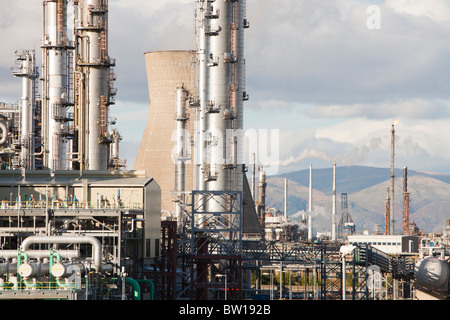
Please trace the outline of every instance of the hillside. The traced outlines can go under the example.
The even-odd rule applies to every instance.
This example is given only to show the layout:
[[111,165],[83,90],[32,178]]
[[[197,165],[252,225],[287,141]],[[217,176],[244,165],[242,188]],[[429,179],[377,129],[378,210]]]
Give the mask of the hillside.
[[[359,234],[364,230],[375,231],[377,224],[384,230],[384,220],[386,188],[390,186],[390,169],[359,166],[337,166],[336,171],[337,216],[336,223],[338,223],[342,213],[341,208],[341,193],[347,193],[350,213],[356,225],[356,229]],[[410,194],[410,221],[415,223],[426,232],[441,232],[446,219],[450,217],[450,175],[435,173],[408,170],[408,190]],[[267,205],[283,210],[284,206],[284,178],[287,177],[289,181],[288,216],[295,219],[300,211],[308,209],[309,181],[309,169],[267,178],[268,179],[267,196]],[[313,223],[316,231],[330,231],[331,227],[332,187],[332,167],[323,169],[313,169]],[[401,231],[401,226],[403,199],[403,172],[401,168],[394,171],[395,177],[395,231]]]

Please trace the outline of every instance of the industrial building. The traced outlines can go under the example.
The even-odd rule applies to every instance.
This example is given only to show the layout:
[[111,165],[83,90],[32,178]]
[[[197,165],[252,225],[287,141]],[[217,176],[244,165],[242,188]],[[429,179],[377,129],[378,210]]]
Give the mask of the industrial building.
[[[0,298],[15,299],[31,298],[86,299],[121,299],[121,287],[112,281],[126,273],[130,281],[145,280],[143,275],[154,267],[156,257],[160,254],[159,244],[160,238],[160,189],[154,179],[146,177],[145,172],[131,171],[59,171],[51,172],[47,170],[23,171],[0,171],[0,196],[2,200],[0,214],[1,258],[5,261],[1,264],[2,284]],[[75,266],[80,273],[74,274]]]
[[419,251],[419,242],[420,238],[416,236],[404,235],[349,235],[347,239],[349,244],[368,244],[377,249],[389,254],[416,253],[416,255]]

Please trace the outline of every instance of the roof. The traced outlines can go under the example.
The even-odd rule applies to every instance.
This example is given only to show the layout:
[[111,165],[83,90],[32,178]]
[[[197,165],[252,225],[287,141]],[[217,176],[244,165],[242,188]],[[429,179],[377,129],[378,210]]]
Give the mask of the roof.
[[64,186],[68,185],[75,186],[82,186],[86,180],[90,186],[119,186],[123,187],[132,186],[145,186],[155,179],[147,177],[145,171],[136,171],[132,170],[122,171],[90,171],[86,170],[82,171],[74,170],[57,171],[53,172],[49,170],[35,170],[31,171],[11,170],[0,171],[0,186],[13,186],[17,185],[24,186]]

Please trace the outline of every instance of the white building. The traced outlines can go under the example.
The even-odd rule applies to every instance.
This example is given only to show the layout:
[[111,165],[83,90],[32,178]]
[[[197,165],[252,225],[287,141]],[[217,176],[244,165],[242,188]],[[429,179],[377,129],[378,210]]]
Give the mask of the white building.
[[420,238],[416,236],[404,235],[348,235],[348,243],[356,245],[357,244],[368,244],[377,249],[389,254],[412,253],[418,253],[419,246],[419,242]]

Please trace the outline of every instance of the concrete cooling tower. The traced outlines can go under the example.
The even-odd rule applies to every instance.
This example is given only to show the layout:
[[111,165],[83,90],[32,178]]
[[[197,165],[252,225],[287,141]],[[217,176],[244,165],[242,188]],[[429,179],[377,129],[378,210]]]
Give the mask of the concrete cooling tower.
[[[175,135],[177,123],[176,119],[177,89],[181,84],[189,92],[195,95],[195,51],[163,51],[161,52],[146,52],[145,57],[150,101],[147,122],[139,150],[134,165],[134,170],[146,170],[148,176],[152,176],[159,183],[161,190],[161,210],[173,212],[175,206],[171,194],[175,186],[175,165],[172,151],[176,146],[176,140]],[[192,165],[186,165],[185,172],[185,185],[187,189],[192,189],[193,180]],[[188,118],[186,128],[191,134],[191,141],[193,138],[195,111],[187,109]]]

